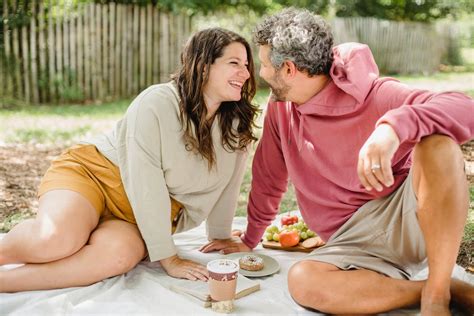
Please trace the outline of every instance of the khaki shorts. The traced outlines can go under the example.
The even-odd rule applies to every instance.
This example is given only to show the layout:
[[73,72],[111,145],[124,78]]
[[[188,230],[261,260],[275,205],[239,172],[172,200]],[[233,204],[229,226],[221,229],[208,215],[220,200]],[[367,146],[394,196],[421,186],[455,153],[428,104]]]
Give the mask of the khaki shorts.
[[332,264],[343,270],[358,269],[368,269],[398,279],[410,279],[420,270],[427,266],[424,238],[418,223],[417,214],[417,201],[412,184],[412,176],[411,171],[404,183],[394,192],[389,196],[368,202],[356,211],[352,217],[331,236],[326,245],[310,253],[304,260],[314,260]]
[[[95,208],[102,221],[106,219],[117,218],[135,224],[136,222],[132,209],[124,189],[120,174],[119,168],[100,153],[94,145],[77,145],[63,152],[60,156],[53,160],[51,165],[44,176],[39,187],[38,194],[39,197],[49,191],[59,189],[65,189],[75,191],[85,197]],[[171,201],[171,221],[173,225],[172,231],[175,231],[177,222],[182,206],[180,203],[170,197]]]

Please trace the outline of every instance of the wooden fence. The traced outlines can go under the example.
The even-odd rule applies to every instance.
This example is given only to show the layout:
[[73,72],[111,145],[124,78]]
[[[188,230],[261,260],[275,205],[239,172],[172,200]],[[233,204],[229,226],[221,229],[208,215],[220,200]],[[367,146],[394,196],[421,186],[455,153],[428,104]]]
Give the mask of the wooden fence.
[[[152,5],[145,6],[116,4],[83,4],[70,8],[61,0],[31,0],[23,3],[30,3],[30,18],[16,27],[9,21],[18,11],[26,9],[17,7],[19,1],[3,0],[2,15],[4,23],[0,27],[0,100],[9,97],[33,103],[42,103],[104,101],[133,96],[150,84],[167,81],[179,63],[179,54],[185,41],[193,29],[190,16],[162,12]],[[336,42],[356,41],[368,44],[372,51],[382,73],[435,73],[448,47],[453,33],[450,26],[440,28],[433,24],[388,21],[371,18],[336,18],[331,21]],[[225,19],[233,24],[236,19],[230,16]],[[203,24],[209,23],[209,17],[205,17]]]
[[438,70],[443,55],[446,54],[449,40],[447,33],[443,32],[437,32],[436,25],[432,24],[409,22],[401,22],[382,20],[374,18],[335,18],[332,22],[332,26],[335,39],[338,43],[347,42],[358,42],[368,44],[372,51],[376,61],[382,73],[402,73],[406,74],[415,73],[432,73]]
[[[34,103],[105,101],[135,95],[150,84],[167,81],[179,63],[179,53],[191,30],[190,17],[184,14],[178,15],[162,12],[152,5],[145,6],[116,4],[82,4],[75,7],[68,7],[65,1],[52,0],[42,1],[31,1],[31,18],[17,27],[4,23],[0,55],[2,59],[0,66],[0,97],[10,97]],[[15,7],[12,0],[3,0],[3,19],[7,22],[20,8]]]

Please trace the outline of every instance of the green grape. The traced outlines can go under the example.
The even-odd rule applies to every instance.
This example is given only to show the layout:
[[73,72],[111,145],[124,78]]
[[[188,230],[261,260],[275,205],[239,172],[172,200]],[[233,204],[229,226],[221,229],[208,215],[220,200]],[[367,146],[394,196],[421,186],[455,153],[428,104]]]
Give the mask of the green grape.
[[303,224],[300,222],[296,224],[295,226],[300,232],[303,228]]
[[273,234],[271,233],[267,233],[265,236],[266,240],[268,241],[272,241],[273,239]]
[[306,232],[301,232],[300,235],[301,239],[305,240],[306,238],[307,240],[308,236]]
[[277,226],[273,225],[271,226],[269,226],[266,231],[268,233],[273,233],[271,234],[278,232],[279,230]]
[[270,233],[272,231],[272,227],[270,226],[266,228],[265,232]]
[[283,225],[282,228],[282,230],[284,230],[288,229],[288,225]]
[[278,233],[274,233],[272,237],[274,241],[278,242],[279,240],[279,234]]
[[310,237],[314,237],[316,235],[315,232],[311,231],[313,230],[308,230],[307,232],[307,236]]

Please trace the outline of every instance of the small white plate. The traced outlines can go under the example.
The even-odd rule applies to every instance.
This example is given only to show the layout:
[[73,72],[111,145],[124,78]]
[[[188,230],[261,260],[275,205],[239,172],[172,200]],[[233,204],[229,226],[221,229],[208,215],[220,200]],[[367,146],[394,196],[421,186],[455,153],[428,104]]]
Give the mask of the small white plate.
[[280,267],[279,263],[273,258],[269,256],[252,252],[240,252],[236,253],[232,253],[223,257],[234,260],[238,262],[239,258],[240,258],[246,255],[254,255],[262,258],[264,263],[264,269],[257,271],[250,271],[242,269],[239,270],[239,273],[247,277],[259,277],[268,276],[273,274],[279,271]]

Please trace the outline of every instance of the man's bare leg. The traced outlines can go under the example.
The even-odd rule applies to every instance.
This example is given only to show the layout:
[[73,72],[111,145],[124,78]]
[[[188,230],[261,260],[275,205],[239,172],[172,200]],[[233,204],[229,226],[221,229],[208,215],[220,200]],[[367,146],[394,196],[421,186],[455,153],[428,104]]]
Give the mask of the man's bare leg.
[[450,298],[474,312],[474,287],[460,281],[451,281],[451,275],[455,262],[467,214],[467,190],[463,167],[462,155],[457,144],[443,136],[430,136],[416,146],[413,181],[420,207],[418,214],[422,231],[425,237],[430,273],[428,281],[414,281],[398,280],[386,277],[372,271],[364,270],[340,271],[336,266],[314,261],[303,261],[290,268],[288,279],[290,293],[299,304],[328,313],[377,313],[421,303],[423,315],[449,314],[449,304]]
[[[420,303],[422,289],[426,281],[413,281],[393,279],[372,271],[362,269],[358,270],[342,271],[333,265],[312,260],[304,260],[292,266],[288,275],[289,291],[295,301],[303,306],[327,313],[334,314],[370,314],[386,312],[394,309],[407,307],[416,305]],[[464,282],[454,279],[451,283],[451,291],[453,300],[472,311],[474,307],[474,287]]]
[[321,312],[336,314],[344,314],[353,313],[357,314],[382,312],[419,303],[423,281],[410,281],[393,279],[369,270],[357,270],[343,271],[331,264],[310,260],[305,260],[293,265],[288,274],[288,283],[290,292],[294,300],[304,306],[313,308]]
[[449,315],[450,289],[451,275],[457,257],[469,206],[468,187],[464,170],[464,162],[462,153],[458,145],[447,136],[434,135],[423,139],[415,148],[414,154],[413,175],[414,188],[418,201],[418,217],[420,226],[424,236],[428,260],[429,274],[427,281],[423,287],[421,299],[421,310],[423,315]]

